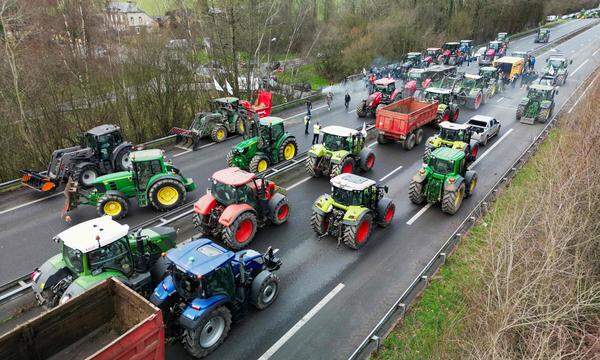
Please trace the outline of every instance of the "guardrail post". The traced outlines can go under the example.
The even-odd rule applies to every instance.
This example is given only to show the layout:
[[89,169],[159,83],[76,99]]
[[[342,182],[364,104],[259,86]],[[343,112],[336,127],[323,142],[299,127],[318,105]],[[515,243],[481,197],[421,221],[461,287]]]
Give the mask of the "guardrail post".
[[372,341],[375,341],[376,345],[376,352],[378,352],[380,348],[380,346],[381,340],[379,336],[375,335],[374,334],[371,338]]

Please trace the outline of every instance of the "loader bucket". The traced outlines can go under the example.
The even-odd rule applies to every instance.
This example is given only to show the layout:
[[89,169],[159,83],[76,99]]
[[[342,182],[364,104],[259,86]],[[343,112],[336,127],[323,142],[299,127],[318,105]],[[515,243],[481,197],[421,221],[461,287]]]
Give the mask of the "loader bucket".
[[57,183],[52,179],[37,172],[28,170],[21,170],[22,175],[21,180],[22,185],[26,186],[37,191],[44,192],[50,192],[56,189]]
[[176,135],[176,144],[180,146],[188,147],[192,147],[193,146],[195,141],[196,135],[193,131],[186,129],[175,127],[174,127],[170,130],[169,134],[172,135]]

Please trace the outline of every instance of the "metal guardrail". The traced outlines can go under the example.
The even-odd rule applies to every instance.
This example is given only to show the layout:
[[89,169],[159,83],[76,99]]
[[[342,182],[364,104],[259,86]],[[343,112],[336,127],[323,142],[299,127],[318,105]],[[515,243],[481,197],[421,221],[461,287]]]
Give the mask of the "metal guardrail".
[[381,340],[398,320],[404,317],[409,307],[427,286],[431,277],[436,273],[445,262],[447,257],[452,253],[464,235],[481,217],[487,213],[489,206],[496,198],[500,189],[510,181],[536,151],[538,147],[547,137],[551,128],[555,126],[557,117],[562,113],[563,109],[571,100],[572,96],[578,92],[582,86],[588,82],[596,72],[595,70],[586,78],[563,104],[529,146],[523,151],[519,157],[477,204],[474,208],[412,282],[385,314],[361,343],[347,359],[352,360],[365,358],[373,351],[379,350]]

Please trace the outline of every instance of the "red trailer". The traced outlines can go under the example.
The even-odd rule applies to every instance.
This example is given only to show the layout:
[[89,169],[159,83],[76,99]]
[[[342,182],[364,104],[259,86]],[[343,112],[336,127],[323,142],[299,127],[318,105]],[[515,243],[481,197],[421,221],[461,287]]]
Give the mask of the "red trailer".
[[392,141],[401,141],[406,150],[410,150],[416,145],[420,144],[423,139],[423,126],[432,122],[436,119],[438,105],[437,101],[432,103],[418,101],[411,97],[408,97],[379,109],[376,115],[376,127],[378,131],[377,141],[382,144]]
[[117,280],[108,279],[69,301],[18,326],[11,331],[0,336],[0,359],[5,360],[30,359],[62,359],[125,360],[163,360],[165,355],[165,338],[162,314],[160,310],[138,294]]

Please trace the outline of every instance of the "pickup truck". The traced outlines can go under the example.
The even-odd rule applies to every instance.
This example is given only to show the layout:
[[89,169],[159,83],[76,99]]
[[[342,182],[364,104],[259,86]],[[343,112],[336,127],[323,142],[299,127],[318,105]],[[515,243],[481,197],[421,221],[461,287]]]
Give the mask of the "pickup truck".
[[479,142],[483,146],[487,145],[488,141],[494,136],[498,135],[500,131],[501,125],[495,118],[489,116],[479,115],[474,115],[467,123],[467,124],[472,132],[471,138]]
[[162,313],[159,309],[116,279],[110,278],[91,288],[79,296],[16,327],[10,331],[0,336],[0,359],[5,360],[30,359],[74,359],[115,360],[144,359],[162,360],[165,355],[165,337]]
[[377,142],[383,144],[393,141],[398,141],[403,143],[403,147],[407,150],[411,150],[415,145],[419,145],[423,139],[423,126],[435,121],[438,108],[438,102],[423,102],[416,100],[412,97],[409,97],[388,105],[382,108],[377,111],[375,126],[378,131]]

